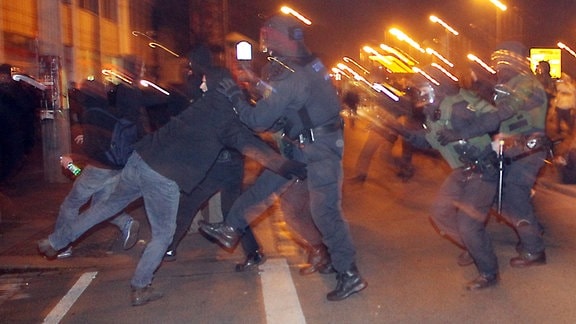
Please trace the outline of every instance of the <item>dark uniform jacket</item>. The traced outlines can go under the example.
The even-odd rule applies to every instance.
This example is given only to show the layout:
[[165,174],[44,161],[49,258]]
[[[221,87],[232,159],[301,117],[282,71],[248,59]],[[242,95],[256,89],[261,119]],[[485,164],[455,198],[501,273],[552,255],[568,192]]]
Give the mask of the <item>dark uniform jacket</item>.
[[234,111],[232,105],[227,98],[216,90],[220,81],[225,77],[231,77],[227,70],[215,67],[206,72],[207,81],[209,90],[199,99],[194,101],[186,110],[174,117],[165,125],[155,132],[146,136],[136,144],[135,150],[152,169],[170,179],[176,181],[182,191],[189,192],[202,181],[206,174],[217,158],[221,150],[225,148],[233,148],[253,158],[265,166],[273,170],[278,170],[285,160],[241,123]]

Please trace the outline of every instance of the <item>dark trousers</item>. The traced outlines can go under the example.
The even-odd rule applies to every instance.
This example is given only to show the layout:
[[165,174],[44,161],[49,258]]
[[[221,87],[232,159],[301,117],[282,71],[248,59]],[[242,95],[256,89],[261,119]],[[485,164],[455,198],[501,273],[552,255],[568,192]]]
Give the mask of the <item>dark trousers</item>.
[[[233,203],[242,192],[243,168],[243,160],[235,158],[233,160],[224,162],[217,161],[207,174],[205,179],[190,193],[181,193],[176,222],[176,230],[173,240],[168,249],[174,251],[192,224],[194,217],[204,204],[213,196],[220,191],[221,195],[221,207],[224,218],[228,213]],[[251,229],[248,227],[241,241],[242,246],[246,254],[254,252],[260,248],[258,243]]]

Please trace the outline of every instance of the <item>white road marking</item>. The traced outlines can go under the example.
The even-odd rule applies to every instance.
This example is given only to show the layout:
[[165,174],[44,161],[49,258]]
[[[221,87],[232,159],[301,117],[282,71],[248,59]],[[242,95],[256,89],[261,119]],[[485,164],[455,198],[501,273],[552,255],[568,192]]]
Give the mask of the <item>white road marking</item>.
[[70,309],[75,302],[96,276],[97,272],[89,272],[83,274],[78,280],[75,284],[68,292],[52,310],[44,320],[43,323],[55,324],[60,322],[60,321],[66,314]]
[[268,259],[265,264],[259,266],[261,273],[261,279],[264,303],[267,323],[300,323],[305,324],[306,321],[302,311],[297,293],[290,272],[286,259],[282,258],[276,259]]

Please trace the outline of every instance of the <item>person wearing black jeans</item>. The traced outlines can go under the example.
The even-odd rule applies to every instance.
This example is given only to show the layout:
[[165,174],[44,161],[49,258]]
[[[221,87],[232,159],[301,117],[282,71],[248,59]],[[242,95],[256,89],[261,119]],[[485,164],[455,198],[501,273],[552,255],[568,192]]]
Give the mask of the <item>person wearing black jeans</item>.
[[[190,193],[181,193],[179,206],[176,223],[176,230],[173,240],[168,249],[164,257],[164,261],[172,261],[176,260],[176,249],[190,227],[195,216],[205,202],[217,193],[221,192],[221,207],[222,213],[225,217],[230,209],[234,201],[242,192],[242,182],[244,170],[244,161],[241,153],[234,150],[222,150],[216,162],[209,171],[205,179]],[[236,265],[235,269],[238,272],[246,271],[264,262],[265,258],[262,252],[259,244],[250,228],[248,228],[245,233],[241,241],[242,246],[246,255],[245,261]]]

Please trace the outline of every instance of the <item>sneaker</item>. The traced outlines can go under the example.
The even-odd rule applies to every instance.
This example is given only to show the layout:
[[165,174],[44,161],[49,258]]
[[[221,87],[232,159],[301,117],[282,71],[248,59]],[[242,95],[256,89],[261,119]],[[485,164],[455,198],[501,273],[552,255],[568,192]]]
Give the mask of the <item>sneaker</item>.
[[140,306],[148,303],[149,302],[157,300],[163,297],[163,293],[155,290],[151,286],[147,286],[143,288],[132,288],[132,294],[131,298],[132,306]]
[[171,262],[176,261],[176,251],[174,250],[168,250],[165,254],[163,258],[163,260],[167,262]]
[[59,259],[63,259],[71,257],[73,253],[72,252],[72,246],[69,246],[67,249],[57,254],[59,255],[55,256]]
[[139,222],[137,220],[131,219],[125,224],[123,231],[122,230],[123,248],[125,250],[127,250],[133,247],[136,243],[138,239],[139,226]]

